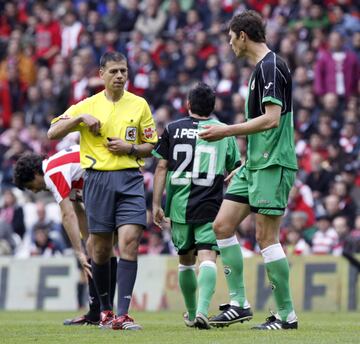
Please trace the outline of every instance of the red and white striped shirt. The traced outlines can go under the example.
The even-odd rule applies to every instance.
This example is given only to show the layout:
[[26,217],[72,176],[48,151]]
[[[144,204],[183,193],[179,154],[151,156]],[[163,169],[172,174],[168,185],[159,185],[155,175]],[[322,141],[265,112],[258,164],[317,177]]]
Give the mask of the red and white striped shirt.
[[338,244],[339,239],[336,230],[330,227],[324,232],[317,230],[314,235],[312,239],[312,253],[315,254],[332,254],[332,253],[334,249]]
[[44,174],[44,179],[47,187],[54,197],[57,203],[60,203],[64,198],[69,197],[72,192],[76,192],[78,190],[82,190],[83,186],[83,177],[84,171],[80,165],[80,149],[79,145],[75,145],[60,151],[48,159],[44,160],[42,166]]

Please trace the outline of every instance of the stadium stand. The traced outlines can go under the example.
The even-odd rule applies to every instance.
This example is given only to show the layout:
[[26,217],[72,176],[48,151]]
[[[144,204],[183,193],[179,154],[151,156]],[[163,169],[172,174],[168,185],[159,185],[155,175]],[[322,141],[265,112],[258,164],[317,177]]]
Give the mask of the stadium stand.
[[[46,135],[51,119],[60,114],[68,107],[102,88],[101,80],[97,76],[97,64],[102,53],[108,50],[118,50],[127,56],[130,69],[129,90],[146,98],[151,107],[160,133],[168,121],[186,116],[186,93],[199,79],[211,85],[217,92],[216,116],[222,121],[229,124],[244,120],[245,95],[251,67],[236,59],[229,45],[227,22],[233,15],[248,7],[261,12],[267,23],[267,41],[270,47],[287,61],[293,77],[296,148],[299,164],[298,180],[291,194],[290,205],[282,225],[282,242],[290,253],[301,255],[317,253],[341,254],[343,245],[360,230],[360,129],[359,125],[360,59],[360,13],[355,1],[314,0],[310,1],[280,0],[247,1],[201,0],[129,0],[17,1],[0,1],[0,232],[1,254],[24,256],[24,245],[29,247],[34,239],[34,216],[37,202],[46,202],[50,220],[59,225],[58,213],[52,206],[49,194],[32,195],[14,189],[12,202],[7,201],[12,186],[12,166],[21,153],[29,151],[50,155],[65,147],[72,145],[78,138],[75,133],[60,142],[49,141]],[[161,233],[151,222],[151,204],[153,161],[148,159],[144,170],[149,218],[149,225],[145,233],[140,253],[174,253],[168,232]],[[238,237],[248,252],[257,252],[254,236],[254,221],[250,217],[244,228],[239,228]],[[61,237],[62,230],[47,229],[66,249],[67,239]],[[239,147],[244,154],[244,139],[238,138]],[[19,211],[23,219],[23,230],[19,226]]]

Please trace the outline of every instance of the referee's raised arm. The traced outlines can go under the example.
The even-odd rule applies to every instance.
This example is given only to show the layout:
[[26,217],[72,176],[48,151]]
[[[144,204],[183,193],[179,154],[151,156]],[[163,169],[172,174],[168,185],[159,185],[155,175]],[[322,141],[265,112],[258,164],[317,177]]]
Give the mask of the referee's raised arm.
[[96,118],[87,114],[86,114],[73,118],[71,118],[65,115],[58,117],[55,122],[53,122],[47,133],[48,139],[61,139],[72,131],[80,124],[83,123],[88,126],[89,130],[95,135],[98,135],[100,130],[100,121]]

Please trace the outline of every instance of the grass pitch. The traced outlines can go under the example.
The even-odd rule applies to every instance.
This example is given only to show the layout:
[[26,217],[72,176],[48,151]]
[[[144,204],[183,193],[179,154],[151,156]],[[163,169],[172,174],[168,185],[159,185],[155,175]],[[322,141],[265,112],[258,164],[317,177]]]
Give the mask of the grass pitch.
[[144,331],[123,331],[103,330],[93,326],[71,327],[63,326],[62,322],[65,318],[74,317],[75,313],[53,312],[4,312],[0,313],[0,344],[24,344],[33,343],[40,344],[61,343],[72,344],[92,343],[161,344],[223,344],[248,343],[252,344],[271,343],[277,344],[288,343],[332,343],[360,343],[360,313],[300,313],[299,331],[256,331],[250,330],[252,325],[264,321],[266,313],[256,313],[252,321],[241,324],[234,324],[229,327],[221,329],[214,328],[208,331],[202,331],[185,327],[182,321],[182,315],[177,312],[133,313],[137,321],[144,327]]

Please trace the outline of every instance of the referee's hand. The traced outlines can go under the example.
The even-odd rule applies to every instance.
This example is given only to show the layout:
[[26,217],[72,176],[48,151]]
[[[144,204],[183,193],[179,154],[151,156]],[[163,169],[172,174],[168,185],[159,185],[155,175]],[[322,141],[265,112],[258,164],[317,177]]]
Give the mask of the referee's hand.
[[116,155],[124,155],[129,154],[130,148],[131,150],[131,145],[128,143],[119,138],[115,137],[111,137],[107,139],[108,141],[105,145],[106,148],[112,153]]
[[83,123],[88,127],[90,132],[94,135],[96,136],[100,135],[100,132],[101,124],[99,120],[93,116],[88,114],[85,114],[81,116],[82,120]]

